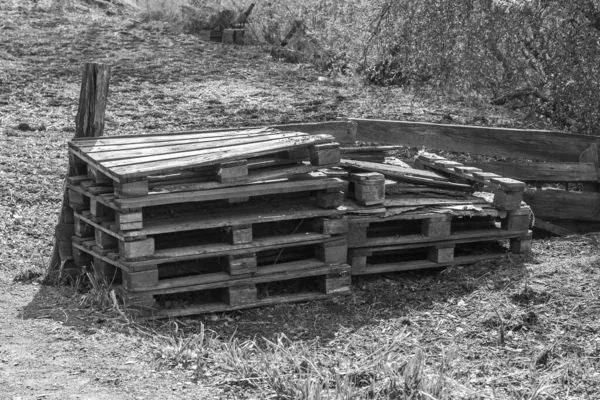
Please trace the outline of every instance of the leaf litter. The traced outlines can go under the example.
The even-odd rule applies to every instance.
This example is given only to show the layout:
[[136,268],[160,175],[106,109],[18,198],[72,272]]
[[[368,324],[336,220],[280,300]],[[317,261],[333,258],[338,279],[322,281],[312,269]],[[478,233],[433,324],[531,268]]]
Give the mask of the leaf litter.
[[[436,121],[436,115],[446,113],[445,98],[393,88],[368,88],[347,77],[332,76],[329,80],[318,79],[323,73],[305,64],[282,64],[254,46],[232,47],[200,42],[196,36],[178,33],[158,21],[139,25],[120,15],[107,16],[98,9],[81,7],[50,13],[49,2],[41,0],[37,4],[0,0],[1,23],[0,52],[0,269],[2,292],[11,308],[18,288],[47,301],[18,303],[32,314],[22,314],[23,321],[33,321],[27,329],[34,338],[41,324],[73,322],[68,331],[53,327],[74,342],[95,323],[103,334],[102,345],[87,350],[110,365],[102,374],[100,364],[86,364],[83,370],[124,393],[164,390],[148,382],[158,379],[168,390],[164,397],[193,398],[202,387],[232,398],[391,398],[402,395],[406,398],[436,398],[593,399],[600,393],[599,256],[597,234],[534,241],[533,254],[526,257],[510,255],[501,260],[439,270],[355,278],[353,296],[320,302],[274,306],[267,308],[156,323],[134,321],[83,305],[80,294],[64,294],[64,289],[22,284],[40,281],[50,255],[53,231],[61,204],[61,186],[66,170],[66,142],[72,137],[80,80],[80,64],[89,61],[113,64],[106,128],[107,135],[148,133],[152,131],[318,121],[347,116]],[[484,114],[491,124],[516,127],[532,127],[517,114],[482,105],[452,104],[452,114],[459,123],[471,123]],[[126,366],[144,365],[157,373],[134,376],[115,374],[113,353],[122,353]],[[148,354],[138,359],[122,346],[132,342]],[[15,337],[17,326],[5,318],[6,337]]]

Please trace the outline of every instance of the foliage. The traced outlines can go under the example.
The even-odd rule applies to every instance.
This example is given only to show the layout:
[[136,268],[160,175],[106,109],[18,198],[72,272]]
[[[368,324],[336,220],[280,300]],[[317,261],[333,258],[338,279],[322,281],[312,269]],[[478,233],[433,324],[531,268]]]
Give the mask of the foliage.
[[305,59],[333,72],[358,72],[369,82],[378,85],[434,84],[440,87],[452,87],[467,93],[475,92],[496,100],[494,104],[510,104],[517,109],[527,107],[578,133],[597,134],[600,123],[600,83],[598,79],[600,60],[600,2],[596,0],[578,0],[571,2],[556,0],[535,1],[523,0],[466,0],[454,1],[426,0],[418,2],[407,0],[347,1],[312,0],[304,2],[259,3],[253,19],[254,39],[277,46],[296,21],[301,21],[303,30],[297,33],[288,46],[305,54]]

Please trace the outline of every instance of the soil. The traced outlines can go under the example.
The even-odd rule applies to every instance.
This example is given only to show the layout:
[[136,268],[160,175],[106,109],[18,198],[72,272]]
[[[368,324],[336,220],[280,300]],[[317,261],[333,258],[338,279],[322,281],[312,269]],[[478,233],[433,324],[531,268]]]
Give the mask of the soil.
[[[365,87],[355,78],[327,74],[306,64],[285,64],[258,46],[230,46],[200,42],[196,36],[180,33],[165,21],[138,23],[125,15],[111,15],[75,1],[76,7],[53,8],[53,2],[0,0],[0,267],[0,399],[264,398],[277,395],[273,388],[248,387],[232,382],[234,373],[216,365],[199,376],[187,366],[164,361],[164,346],[153,332],[167,332],[173,325],[167,322],[144,323],[123,318],[114,309],[89,306],[89,292],[77,287],[44,286],[42,282],[52,249],[52,235],[61,205],[62,183],[67,168],[66,143],[73,135],[82,63],[93,61],[113,64],[105,131],[107,135],[151,133],[156,131],[320,121],[349,116],[518,127],[547,128],[546,122],[464,96],[457,91],[449,97],[430,90]],[[499,393],[497,398],[530,398],[537,383],[549,384],[556,398],[600,398],[598,323],[598,235],[589,235],[534,243],[534,257],[513,257],[479,266],[355,279],[353,296],[316,303],[297,304],[178,320],[177,327],[194,333],[201,324],[223,338],[272,338],[282,333],[293,341],[319,342],[333,354],[348,352],[358,354],[389,339],[393,332],[409,329],[412,339],[401,355],[411,355],[416,346],[437,361],[440,346],[456,343],[462,358],[453,378],[473,389],[473,393]],[[502,323],[514,328],[503,347],[497,344],[498,321],[494,310],[504,314]],[[543,367],[536,368],[539,353],[548,349]]]

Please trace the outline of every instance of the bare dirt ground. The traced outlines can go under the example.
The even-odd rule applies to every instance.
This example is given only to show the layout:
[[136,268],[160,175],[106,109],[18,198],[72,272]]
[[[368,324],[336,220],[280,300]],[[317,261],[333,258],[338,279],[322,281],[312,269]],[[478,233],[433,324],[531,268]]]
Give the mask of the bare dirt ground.
[[202,43],[193,35],[180,34],[161,22],[138,24],[123,16],[108,16],[94,9],[50,10],[50,3],[0,0],[0,399],[292,398],[285,388],[252,369],[253,358],[243,362],[213,351],[203,365],[182,362],[182,342],[172,341],[174,327],[187,333],[197,332],[201,324],[226,343],[233,338],[248,347],[258,338],[287,337],[292,345],[305,345],[314,350],[323,371],[347,368],[363,371],[374,368],[373,351],[401,338],[381,363],[412,357],[417,349],[425,353],[427,368],[436,369],[446,348],[455,348],[456,358],[448,375],[461,398],[568,399],[600,399],[600,313],[598,235],[593,234],[557,240],[536,240],[532,257],[509,257],[497,262],[423,273],[397,274],[355,279],[353,296],[318,303],[296,304],[167,322],[143,323],[125,319],[112,310],[89,307],[86,296],[75,289],[41,285],[51,251],[52,235],[60,207],[61,185],[67,167],[66,142],[72,137],[80,82],[80,64],[87,61],[106,62],[114,65],[106,121],[106,135],[227,126],[245,126],[304,121],[322,121],[348,116],[521,127],[546,127],[541,120],[523,119],[523,115],[470,100],[456,92],[450,97],[429,92],[365,87],[350,78],[325,75],[306,64],[283,64],[255,46],[234,47]]

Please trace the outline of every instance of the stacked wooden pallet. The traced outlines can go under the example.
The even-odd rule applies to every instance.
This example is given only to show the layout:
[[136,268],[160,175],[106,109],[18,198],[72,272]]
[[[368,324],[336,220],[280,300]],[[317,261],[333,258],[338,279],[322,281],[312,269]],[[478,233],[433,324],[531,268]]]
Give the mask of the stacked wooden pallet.
[[[511,252],[522,253],[531,249],[530,208],[521,205],[524,183],[473,169],[432,154],[420,154],[415,164],[425,170],[420,170],[358,161],[342,160],[341,164],[352,170],[371,171],[351,173],[349,177],[351,199],[346,200],[344,207],[349,216],[348,261],[352,268],[352,274],[356,275],[474,263],[503,255],[505,252],[493,252],[499,241],[509,239]],[[495,190],[494,194],[473,192],[487,187]]]
[[158,315],[166,316],[230,310],[283,302],[322,298],[349,292],[350,276],[346,261],[348,224],[343,212],[337,209],[343,202],[348,182],[315,171],[337,165],[340,159],[339,145],[328,135],[311,135],[266,128],[234,131],[195,132],[73,140],[69,149],[72,163],[79,168],[79,175],[69,177],[68,184],[70,206],[75,210],[73,256],[79,266],[92,266],[98,275],[119,286],[120,293],[127,304],[153,310]]

